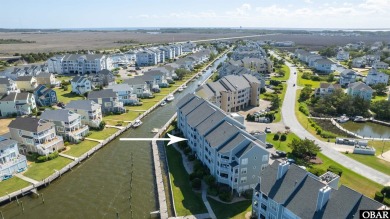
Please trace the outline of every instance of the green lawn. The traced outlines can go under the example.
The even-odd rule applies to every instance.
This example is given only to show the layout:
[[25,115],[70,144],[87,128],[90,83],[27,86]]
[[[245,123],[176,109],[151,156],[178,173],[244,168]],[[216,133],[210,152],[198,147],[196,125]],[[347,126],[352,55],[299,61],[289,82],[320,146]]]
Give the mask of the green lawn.
[[[129,110],[126,111],[128,112],[117,115],[113,114],[114,115],[108,115],[103,117],[103,119],[106,123],[107,124],[112,125],[116,125],[117,123],[117,121],[132,121],[136,119],[139,115],[141,113],[142,115],[142,112],[138,112]],[[129,109],[128,107],[125,108]]]
[[40,181],[44,179],[49,176],[55,172],[55,170],[59,170],[66,166],[67,165],[73,161],[69,159],[62,157],[57,157],[56,159],[48,161],[41,163],[33,163],[29,166],[27,171],[22,175],[24,175],[35,180]]
[[285,81],[289,79],[290,75],[290,70],[288,66],[284,65],[283,65],[281,69],[285,72],[285,75],[282,77],[272,77],[272,81],[273,80]]
[[388,96],[387,95],[383,96],[380,96],[376,95],[375,97],[370,100],[374,102],[376,101],[387,100],[388,98]]
[[15,176],[11,177],[13,178],[3,181],[0,182],[0,196],[3,196],[13,192],[17,191],[30,185],[31,185],[30,183],[23,180]]
[[300,86],[310,85],[313,87],[311,88],[316,88],[320,87],[320,85],[321,81],[314,81],[307,79],[303,79],[302,77],[303,73],[299,72],[298,75],[297,85]]
[[390,150],[390,142],[388,141],[370,141],[369,140],[368,145],[374,147],[376,150],[376,156],[380,155],[382,153],[382,149],[383,149],[383,153]]
[[218,219],[226,219],[230,218],[235,219],[245,219],[245,214],[252,211],[252,201],[250,200],[243,201],[231,204],[226,204],[218,202],[211,198],[207,198],[215,214]]
[[88,138],[102,140],[104,140],[119,130],[115,128],[105,128],[104,130],[100,131],[90,130],[90,134],[91,132],[92,134],[88,136]]
[[63,153],[74,157],[78,157],[82,155],[98,144],[98,142],[87,140],[85,140],[78,144],[75,144],[69,145],[70,149],[67,151]]
[[54,88],[52,89],[56,91],[57,97],[59,102],[68,103],[73,100],[80,100],[84,99],[84,97],[71,93],[71,87],[69,84],[67,92],[60,88]]
[[275,115],[275,120],[273,122],[275,123],[281,121],[281,107],[282,107],[285,95],[286,94],[287,86],[286,84],[283,84],[283,88],[282,92],[279,96],[281,100],[280,107],[278,110],[278,111]]
[[174,200],[174,204],[176,209],[177,215],[178,216],[194,215],[197,214],[206,213],[207,211],[202,200],[201,196],[193,191],[190,184],[189,177],[182,163],[182,158],[180,153],[176,149],[171,146],[167,146],[166,148],[169,168]]
[[286,141],[277,141],[273,140],[275,133],[270,133],[266,135],[266,142],[273,144],[275,149],[277,150],[281,150],[287,152],[291,152],[291,148],[288,147],[288,144],[294,139],[298,139],[300,138],[293,133],[289,133],[287,136],[287,137]]
[[375,156],[366,155],[354,154],[350,154],[346,155],[372,168],[384,173],[388,175],[390,175],[390,163]]

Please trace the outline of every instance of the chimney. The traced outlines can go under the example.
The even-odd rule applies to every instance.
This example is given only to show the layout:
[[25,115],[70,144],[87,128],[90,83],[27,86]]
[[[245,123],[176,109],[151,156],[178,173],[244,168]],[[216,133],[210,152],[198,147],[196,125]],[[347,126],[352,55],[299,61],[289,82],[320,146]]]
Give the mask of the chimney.
[[276,178],[277,180],[283,177],[288,170],[289,166],[289,163],[287,162],[283,162],[278,165],[277,178]]
[[317,202],[316,211],[321,211],[323,207],[328,201],[330,197],[331,191],[331,187],[330,187],[326,185],[326,186],[320,189],[318,195]]

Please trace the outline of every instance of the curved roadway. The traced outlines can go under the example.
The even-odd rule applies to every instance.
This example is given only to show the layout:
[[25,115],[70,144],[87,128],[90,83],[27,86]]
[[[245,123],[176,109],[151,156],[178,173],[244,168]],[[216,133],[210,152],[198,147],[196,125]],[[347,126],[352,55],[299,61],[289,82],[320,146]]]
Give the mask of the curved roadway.
[[[297,87],[292,85],[297,83],[297,74],[293,74],[298,70],[290,64],[292,63],[286,62],[285,63],[290,69],[291,74],[289,79],[287,82],[287,88],[286,95],[283,102],[282,111],[282,115],[283,121],[285,125],[290,127],[291,131],[301,138],[306,138],[314,141],[320,146],[322,150],[321,152],[328,157],[333,160],[347,168],[359,174],[380,184],[385,185],[390,185],[390,176],[365,165],[339,152],[332,148],[333,143],[329,143],[325,142],[319,140],[304,128],[298,121],[295,114],[296,95]],[[278,57],[275,53],[271,53],[275,56]]]

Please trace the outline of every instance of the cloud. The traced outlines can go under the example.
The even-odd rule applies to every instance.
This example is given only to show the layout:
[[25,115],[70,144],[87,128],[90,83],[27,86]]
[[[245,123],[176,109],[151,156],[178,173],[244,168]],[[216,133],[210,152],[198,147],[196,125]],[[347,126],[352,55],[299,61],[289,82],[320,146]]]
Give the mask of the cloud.
[[309,4],[313,3],[312,0],[304,0],[304,2]]
[[250,4],[246,3],[243,4],[239,7],[232,11],[227,11],[226,14],[232,17],[245,17],[249,16],[249,11],[251,11],[252,7]]

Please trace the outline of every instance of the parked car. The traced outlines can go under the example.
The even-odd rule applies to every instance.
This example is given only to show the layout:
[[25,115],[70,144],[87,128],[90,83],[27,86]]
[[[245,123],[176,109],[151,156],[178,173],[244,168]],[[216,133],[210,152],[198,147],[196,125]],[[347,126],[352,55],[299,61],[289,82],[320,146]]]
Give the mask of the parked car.
[[141,70],[141,68],[137,66],[135,69],[137,70]]
[[58,102],[57,105],[59,107],[64,108],[65,106],[66,105],[62,102]]
[[287,159],[287,162],[291,163],[290,164],[294,163],[295,165],[296,161],[293,159]]
[[276,153],[279,157],[286,157],[287,155],[287,153],[286,152],[277,150]]
[[3,180],[7,180],[13,177],[11,176],[13,175],[3,175],[2,180],[5,181]]
[[265,133],[271,133],[271,129],[268,127],[265,128]]
[[266,148],[273,148],[273,144],[267,143],[266,144]]

